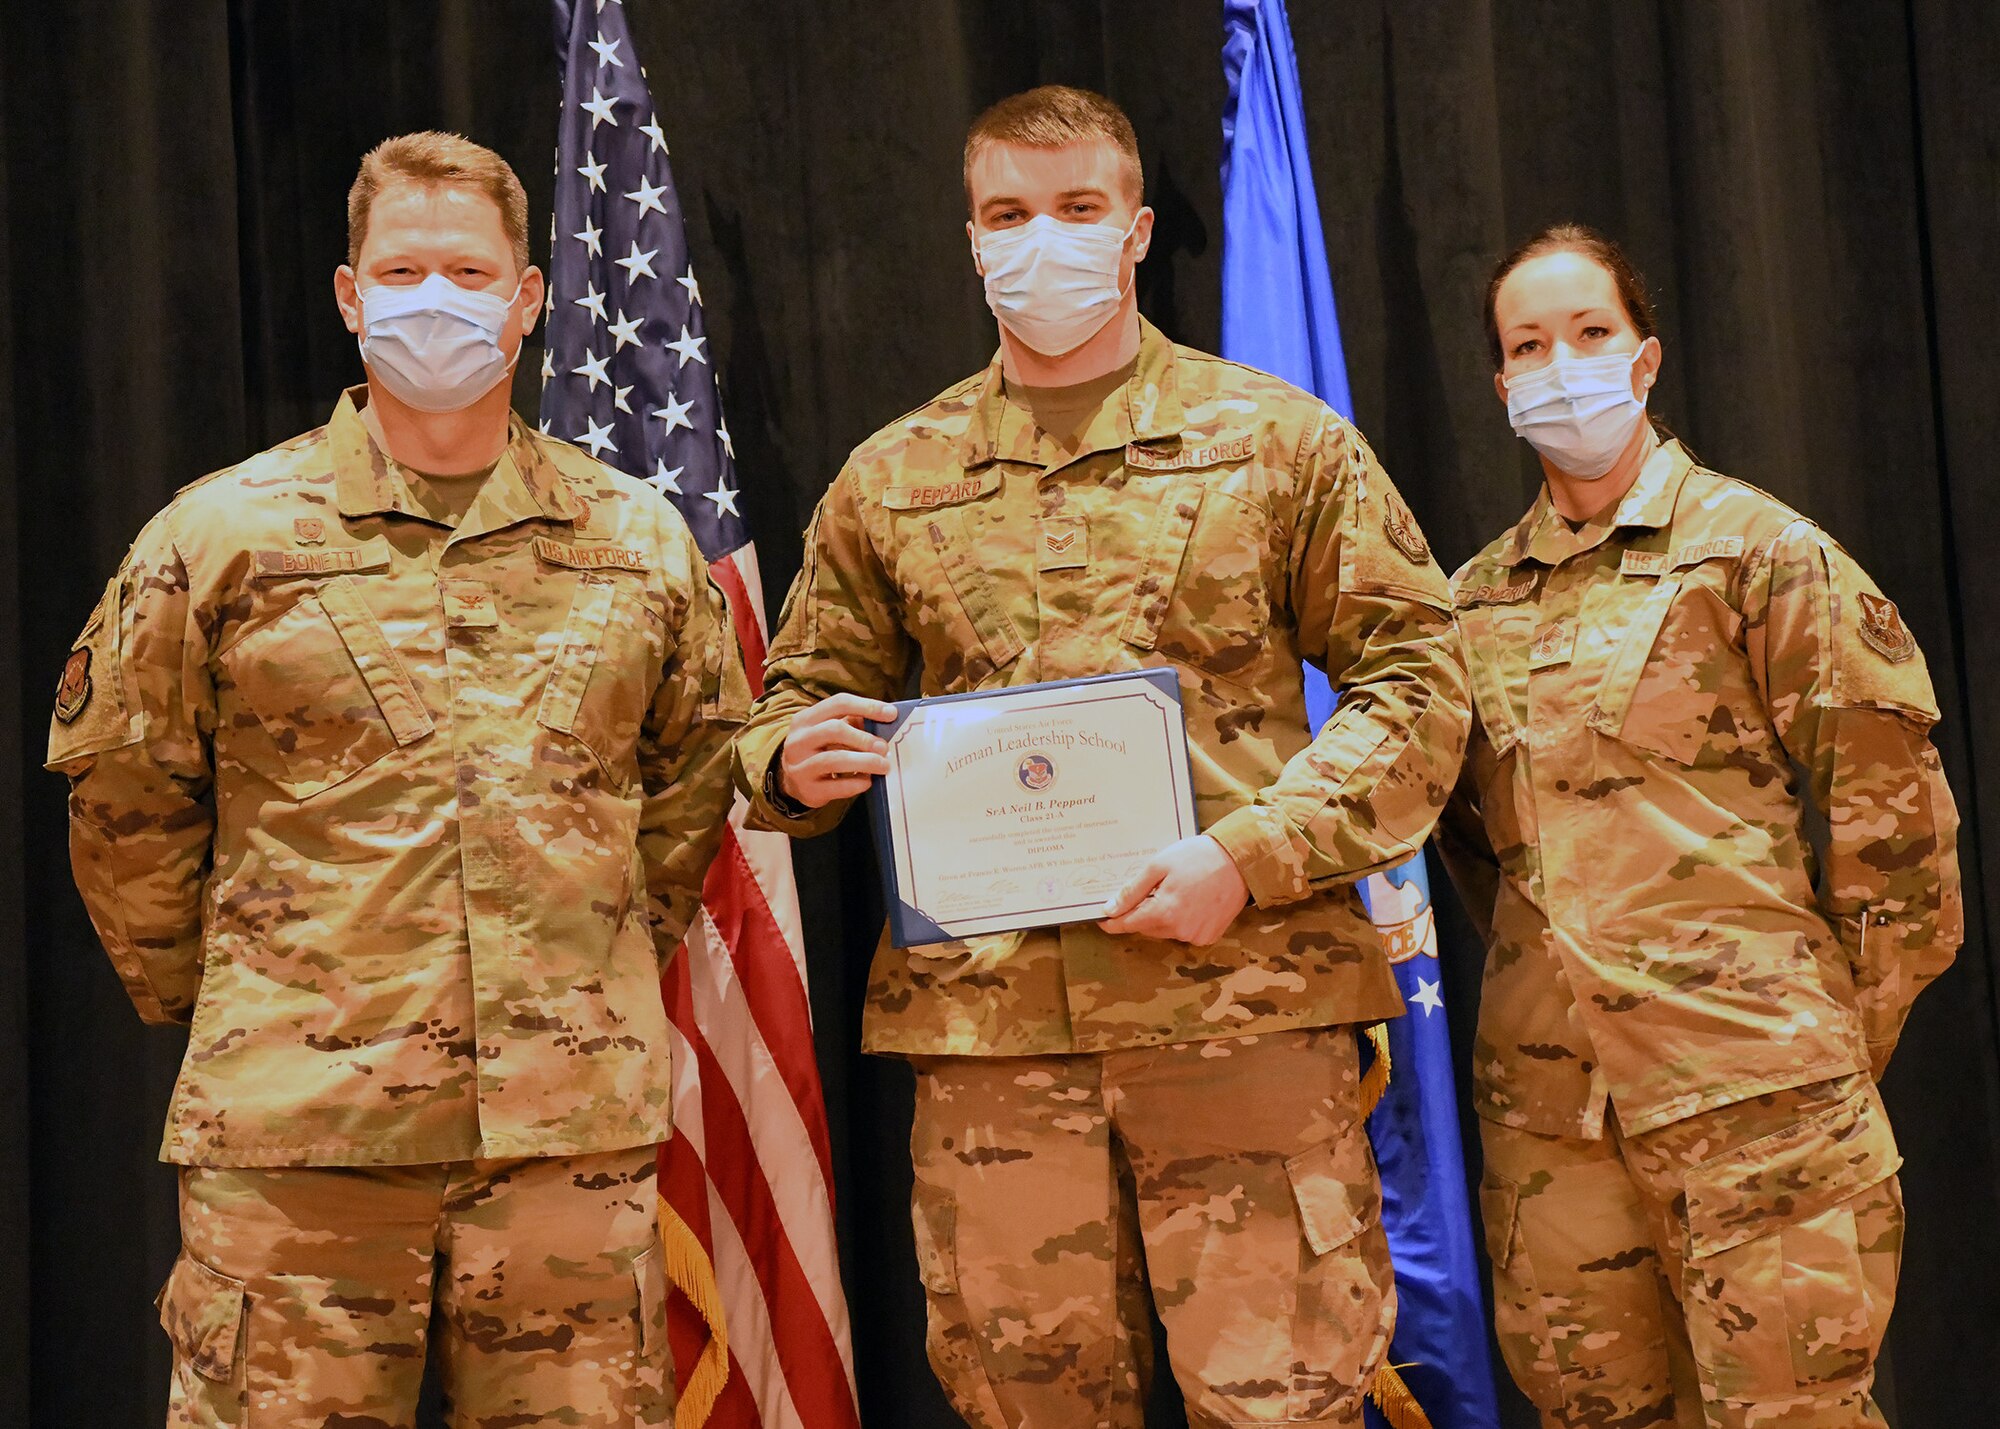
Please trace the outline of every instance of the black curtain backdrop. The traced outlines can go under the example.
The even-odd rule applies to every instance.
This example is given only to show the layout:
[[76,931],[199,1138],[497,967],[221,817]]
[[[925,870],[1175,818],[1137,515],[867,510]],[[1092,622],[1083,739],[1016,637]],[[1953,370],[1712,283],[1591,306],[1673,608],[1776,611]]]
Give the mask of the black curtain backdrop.
[[[1886,1088],[1904,1149],[1911,1224],[1886,1402],[1901,1429],[1990,1423],[2000,1344],[2000,1018],[1987,916],[2000,897],[2000,567],[1994,561],[2000,309],[2000,9],[1987,0],[1847,0],[1843,3],[1293,0],[1293,24],[1358,416],[1450,565],[1519,516],[1535,484],[1493,395],[1478,310],[1490,264],[1510,240],[1547,221],[1575,217],[1623,237],[1660,292],[1666,364],[1659,405],[1709,464],[1770,489],[1820,520],[1880,578],[1925,644],[1946,714],[1940,740],[1963,814],[1970,939],[1957,967],[1919,1004]],[[0,973],[0,1423],[123,1427],[161,1422],[168,1352],[149,1303],[177,1248],[172,1171],[153,1159],[181,1039],[136,1022],[69,885],[60,782],[39,770],[45,718],[66,646],[134,533],[185,482],[322,421],[360,364],[332,304],[331,272],[344,255],[343,193],[363,150],[394,131],[450,127],[497,148],[518,166],[544,232],[557,101],[548,5],[537,0],[9,2],[0,29],[0,621],[15,663],[0,771],[0,894],[12,956]],[[1175,338],[1213,349],[1219,321],[1219,1],[626,0],[672,152],[773,612],[796,568],[805,518],[851,444],[985,361],[995,341],[968,258],[958,164],[965,124],[986,102],[1043,80],[1082,83],[1117,97],[1138,126],[1159,230],[1140,279],[1143,309]],[[909,1072],[855,1053],[865,965],[880,911],[865,830],[854,823],[798,852],[864,1414],[872,1429],[952,1424],[926,1369],[907,1215]],[[1476,1003],[1477,954],[1447,905],[1447,995],[1462,1050]],[[530,352],[517,398],[537,405]]]

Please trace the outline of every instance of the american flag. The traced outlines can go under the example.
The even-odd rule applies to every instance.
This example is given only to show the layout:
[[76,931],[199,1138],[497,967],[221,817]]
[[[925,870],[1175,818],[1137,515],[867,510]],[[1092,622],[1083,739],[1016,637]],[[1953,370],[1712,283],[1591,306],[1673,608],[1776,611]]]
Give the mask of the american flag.
[[[683,1429],[858,1429],[849,1326],[834,1242],[829,1138],[813,1047],[800,924],[787,838],[743,830],[741,799],[704,888],[702,913],[662,984],[674,1031],[674,1137],[660,1155],[663,1243],[677,1290],[669,1310]],[[658,488],[685,517],[729,603],[755,689],[768,637],[754,552],[738,501],[739,488],[665,141],[619,0],[555,0],[557,50],[564,76],[550,254],[541,429]]]

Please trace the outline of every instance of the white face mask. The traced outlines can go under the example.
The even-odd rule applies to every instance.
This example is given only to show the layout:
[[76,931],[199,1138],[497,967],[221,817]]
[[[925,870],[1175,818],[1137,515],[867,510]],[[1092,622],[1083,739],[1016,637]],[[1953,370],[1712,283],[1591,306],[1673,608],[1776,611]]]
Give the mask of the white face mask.
[[1637,352],[1586,357],[1562,356],[1540,368],[1518,374],[1506,381],[1508,415],[1513,430],[1567,477],[1588,481],[1600,479],[1615,465],[1645,414],[1646,397],[1633,394],[1633,371],[1644,346]]
[[1118,278],[1124,247],[1138,220],[1122,232],[1101,224],[1068,223],[1043,213],[1025,224],[980,237],[977,247],[988,305],[1000,323],[1035,352],[1052,357],[1074,350],[1101,330],[1117,311],[1125,293]]
[[424,412],[454,412],[471,405],[509,375],[513,364],[499,343],[520,292],[519,283],[512,297],[462,288],[442,274],[433,273],[414,286],[373,285],[361,291],[362,325],[359,344],[363,360],[388,391],[409,406]]

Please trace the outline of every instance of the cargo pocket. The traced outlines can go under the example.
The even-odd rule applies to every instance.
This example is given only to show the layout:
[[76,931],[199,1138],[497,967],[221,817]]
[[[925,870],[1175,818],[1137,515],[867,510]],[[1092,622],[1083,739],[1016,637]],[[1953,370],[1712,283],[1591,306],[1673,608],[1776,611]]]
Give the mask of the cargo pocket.
[[1519,1189],[1489,1169],[1482,1176],[1479,1195],[1485,1247],[1491,1265],[1496,1337],[1510,1374],[1521,1391],[1541,1410],[1557,1410],[1564,1403],[1552,1336],[1539,1293],[1532,1279],[1530,1258],[1517,1252]]
[[432,733],[433,724],[409,676],[350,576],[328,580],[276,619],[240,639],[220,659],[240,698],[253,714],[263,737],[254,749],[242,740],[235,751],[264,772],[295,798],[304,799],[346,780],[398,747],[415,743]]
[[1358,1123],[1342,1135],[1286,1160],[1286,1170],[1300,1219],[1303,1241],[1293,1324],[1293,1373],[1287,1401],[1286,1420],[1315,1423],[1357,1403],[1377,1372],[1388,1348],[1397,1313],[1386,1234],[1380,1224],[1381,1196],[1377,1172],[1364,1127]]
[[625,588],[625,583],[606,575],[590,575],[578,580],[562,637],[537,712],[538,723],[579,743],[614,784],[627,789],[638,779],[637,747],[650,696],[657,684],[664,661],[664,632],[659,615]]
[[664,1344],[667,1330],[667,1285],[661,1250],[657,1244],[635,1258],[632,1268],[636,1284],[636,1297],[640,1356],[650,1358],[658,1353]]
[[248,1301],[244,1283],[222,1275],[182,1251],[156,1300],[161,1325],[168,1335],[174,1350],[172,1397],[178,1416],[174,1422],[195,1425],[233,1425],[241,1422],[244,1396],[242,1363],[247,1354],[245,1327]]
[[1837,1392],[1864,1380],[1872,1369],[1894,1301],[1903,1223],[1900,1193],[1893,1176],[1901,1161],[1878,1094],[1871,1082],[1829,1110],[1695,1167],[1686,1177],[1688,1246],[1683,1302],[1693,1351],[1707,1393],[1740,1404]]
[[637,1353],[632,1371],[624,1377],[627,1422],[634,1425],[671,1426],[677,1395],[668,1334],[669,1287],[663,1248],[657,1240],[634,1259],[630,1268],[634,1283]]
[[919,1272],[927,1303],[927,1352],[935,1374],[960,1416],[972,1425],[998,1425],[1005,1422],[987,1374],[980,1334],[961,1293],[956,1242],[956,1201],[948,1191],[918,1179],[912,1191],[912,1222]]
[[1496,1334],[1509,1369],[1524,1393],[1543,1410],[1565,1409],[1580,1421],[1594,1411],[1645,1423],[1671,1398],[1666,1333],[1669,1299],[1646,1221],[1646,1212],[1622,1162],[1609,1156],[1588,1163],[1535,1172],[1535,1194],[1524,1196],[1522,1184],[1488,1167],[1481,1184],[1481,1212],[1493,1274]]

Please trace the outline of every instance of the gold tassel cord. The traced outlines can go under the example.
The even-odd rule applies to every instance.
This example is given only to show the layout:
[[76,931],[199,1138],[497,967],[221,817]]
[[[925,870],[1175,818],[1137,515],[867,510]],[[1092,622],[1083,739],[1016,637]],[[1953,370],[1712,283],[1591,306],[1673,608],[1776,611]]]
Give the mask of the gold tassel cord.
[[1400,1374],[1398,1368],[1385,1362],[1381,1367],[1368,1395],[1392,1429],[1432,1429],[1431,1423]]
[[[1368,1397],[1381,1412],[1392,1429],[1432,1429],[1431,1423],[1399,1372],[1399,1368],[1384,1360],[1368,1392]],[[1364,1034],[1374,1051],[1374,1058],[1362,1081],[1360,1097],[1364,1120],[1373,1113],[1387,1090],[1392,1068],[1386,1023],[1374,1023],[1365,1028]]]
[[728,1376],[728,1340],[719,1290],[709,1257],[691,1228],[663,1198],[660,1202],[660,1235],[665,1272],[671,1284],[688,1299],[705,1322],[710,1338],[686,1383],[680,1385],[674,1421],[678,1429],[702,1429],[714,1408]]
[[1385,1093],[1390,1080],[1391,1062],[1387,1027],[1385,1023],[1375,1023],[1364,1028],[1364,1034],[1374,1051],[1374,1059],[1362,1080],[1360,1091],[1361,1110],[1363,1119],[1371,1116]]

